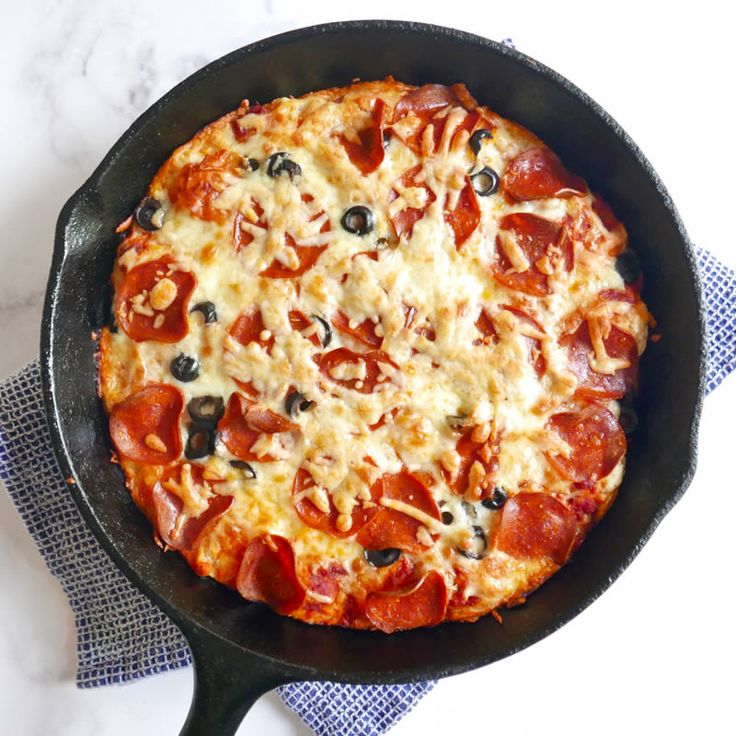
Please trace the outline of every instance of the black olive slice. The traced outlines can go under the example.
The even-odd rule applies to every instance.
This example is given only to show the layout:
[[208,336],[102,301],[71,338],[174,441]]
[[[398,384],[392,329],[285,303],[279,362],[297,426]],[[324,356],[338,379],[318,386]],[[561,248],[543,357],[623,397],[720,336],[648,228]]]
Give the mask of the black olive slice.
[[394,548],[388,548],[381,550],[371,550],[365,549],[364,554],[365,558],[369,563],[375,567],[383,567],[391,565],[398,560],[401,555],[401,550]]
[[171,361],[170,368],[171,374],[178,380],[182,382],[190,382],[194,380],[199,376],[200,370],[200,365],[197,359],[182,353]]
[[474,191],[480,196],[484,197],[493,194],[498,190],[500,182],[500,177],[491,167],[484,167],[470,176],[471,181]]
[[635,283],[640,276],[642,271],[639,259],[635,252],[631,250],[626,250],[617,257],[615,264],[615,268],[626,284]]
[[161,225],[153,222],[153,217],[161,207],[160,202],[152,197],[145,197],[139,204],[134,213],[135,220],[142,229],[149,231],[154,231],[160,229]]
[[228,463],[233,467],[242,470],[244,475],[248,479],[256,479],[256,472],[254,468],[248,463],[244,461],[240,460],[232,460]]
[[224,414],[224,403],[223,398],[209,395],[206,395],[192,398],[189,403],[187,409],[192,420],[197,426],[205,428],[213,428]]
[[481,505],[488,509],[495,510],[500,509],[505,503],[508,497],[506,491],[500,486],[496,486],[490,498],[485,499],[481,501]]
[[371,232],[374,226],[374,220],[372,211],[368,207],[361,205],[357,205],[349,208],[345,211],[341,220],[342,227],[348,232],[352,234],[365,235]]
[[290,154],[282,151],[272,154],[267,161],[267,173],[270,178],[275,178],[285,173],[292,179],[301,174],[301,166],[289,158]]
[[487,536],[482,528],[474,525],[472,528],[473,532],[473,550],[465,550],[459,547],[456,548],[459,553],[469,559],[478,560],[483,558],[487,554],[488,544]]
[[482,143],[483,140],[492,138],[492,132],[488,129],[477,129],[471,136],[468,142],[471,149],[476,156],[478,155],[481,149]]
[[446,525],[452,524],[454,520],[454,517],[452,513],[448,511],[444,511],[446,512],[442,512],[441,519],[442,519],[442,523]]
[[301,393],[297,391],[293,391],[286,396],[285,403],[285,407],[288,415],[293,418],[297,413],[309,411],[311,409],[316,405],[315,402],[308,399]]
[[635,410],[630,406],[622,404],[620,410],[619,422],[626,436],[632,435],[636,429],[639,423],[638,416]]
[[330,324],[323,318],[317,315],[311,314],[311,319],[315,320],[319,323],[322,328],[320,337],[320,341],[323,347],[327,347],[331,343],[332,339],[332,330]]
[[203,315],[205,325],[206,324],[210,324],[217,321],[217,314],[215,305],[210,301],[206,301],[195,304],[190,310],[190,313],[199,312]]
[[258,160],[254,158],[248,158],[246,161],[246,165],[249,170],[253,172],[257,171],[260,167],[260,164]]
[[189,459],[198,459],[214,454],[215,436],[213,430],[203,429],[190,424],[189,433],[185,449],[185,456]]

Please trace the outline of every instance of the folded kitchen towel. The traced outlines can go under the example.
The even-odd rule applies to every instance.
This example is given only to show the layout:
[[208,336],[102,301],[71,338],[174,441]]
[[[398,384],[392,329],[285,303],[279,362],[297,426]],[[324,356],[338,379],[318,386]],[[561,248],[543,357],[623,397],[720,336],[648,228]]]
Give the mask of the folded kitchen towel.
[[[90,687],[123,682],[190,664],[191,658],[187,643],[175,625],[117,569],[80,517],[52,453],[42,400],[39,364],[34,362],[0,385],[0,476],[52,573],[61,581],[77,619],[78,687]],[[281,697],[319,736],[379,736],[406,714],[435,683],[389,686],[358,686],[308,682],[279,687]],[[736,275],[707,252],[698,251],[698,263],[703,282],[708,333],[708,356],[707,391],[713,390],[736,366]]]

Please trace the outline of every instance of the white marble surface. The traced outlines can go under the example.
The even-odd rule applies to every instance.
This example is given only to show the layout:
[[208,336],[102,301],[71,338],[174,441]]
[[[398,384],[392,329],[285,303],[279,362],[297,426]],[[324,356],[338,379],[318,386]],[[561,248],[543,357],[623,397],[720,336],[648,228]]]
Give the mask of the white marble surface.
[[[37,355],[38,326],[57,212],[134,118],[171,86],[204,63],[242,45],[274,33],[322,21],[367,17],[405,18],[451,25],[494,38],[512,37],[519,48],[557,69],[592,95],[624,125],[655,165],[675,200],[693,239],[736,268],[731,207],[736,161],[733,142],[733,37],[722,3],[699,2],[682,11],[679,3],[565,3],[564,13],[549,2],[464,4],[343,0],[336,9],[292,0],[220,0],[216,16],[202,15],[203,2],[76,0],[0,2],[0,69],[2,164],[0,171],[0,379]],[[702,424],[700,466],[694,484],[632,566],[602,598],[561,631],[536,646],[498,664],[442,682],[392,734],[494,731],[511,735],[545,734],[733,733],[732,691],[735,644],[732,544],[736,514],[736,485],[731,467],[736,378],[731,378],[707,401]],[[74,634],[71,614],[58,584],[50,575],[5,493],[0,495],[0,732],[26,736],[115,736],[137,732],[175,734],[184,719],[191,687],[191,671],[178,671],[131,685],[82,692],[74,689]],[[282,736],[308,733],[274,695],[267,695],[252,710],[240,732]]]

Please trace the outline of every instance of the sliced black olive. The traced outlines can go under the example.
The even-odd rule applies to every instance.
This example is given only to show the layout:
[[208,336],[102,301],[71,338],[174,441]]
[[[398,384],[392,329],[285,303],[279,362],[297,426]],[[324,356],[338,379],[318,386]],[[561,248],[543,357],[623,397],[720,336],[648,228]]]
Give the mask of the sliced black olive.
[[622,404],[620,410],[619,422],[626,436],[628,436],[634,433],[639,423],[638,416],[635,410],[630,406]]
[[392,132],[389,130],[384,130],[382,136],[383,144],[384,148],[386,148],[390,142],[390,141],[392,137]]
[[506,491],[500,486],[496,486],[490,498],[485,499],[481,501],[481,505],[488,509],[495,510],[500,509],[505,503],[508,497]]
[[145,197],[138,206],[134,213],[135,220],[142,229],[149,231],[154,231],[160,229],[161,225],[153,222],[153,218],[156,213],[161,207],[160,202],[152,197]]
[[341,224],[344,229],[351,234],[364,235],[372,231],[374,226],[374,220],[372,212],[368,207],[361,205],[357,205],[349,208],[345,211],[341,220]]
[[483,140],[492,138],[492,132],[488,129],[479,129],[472,134],[468,142],[471,149],[476,156],[479,154]]
[[616,258],[615,268],[626,284],[635,283],[640,276],[642,271],[639,259],[635,252],[631,250],[626,250]]
[[323,318],[317,315],[312,314],[310,319],[316,320],[320,325],[322,329],[320,337],[320,341],[323,347],[327,347],[331,343],[332,339],[332,330],[330,324]]
[[215,305],[210,301],[206,301],[195,304],[191,309],[189,313],[200,312],[203,316],[205,324],[210,324],[217,321],[217,314]]
[[465,550],[459,547],[456,548],[458,552],[467,558],[475,560],[478,560],[482,558],[486,555],[488,547],[488,542],[487,537],[483,529],[479,526],[473,526],[473,550]]
[[197,426],[205,428],[213,428],[224,414],[224,403],[222,397],[207,395],[192,398],[187,406],[190,417]]
[[190,382],[194,380],[199,376],[200,370],[200,365],[197,359],[182,353],[171,361],[170,368],[171,374],[178,380],[182,382]]
[[213,431],[209,429],[203,429],[190,424],[189,433],[185,449],[185,456],[189,459],[198,459],[214,454],[215,436]]
[[452,513],[448,511],[442,512],[441,518],[443,523],[443,524],[448,525],[453,523],[454,519],[454,517]]
[[398,560],[401,554],[401,550],[394,548],[388,548],[381,550],[371,550],[365,549],[364,554],[365,558],[369,563],[375,567],[383,567],[391,565]]
[[241,470],[247,479],[256,479],[256,472],[254,468],[248,463],[244,461],[240,460],[231,460],[229,463],[231,466]]
[[270,178],[275,178],[285,173],[292,179],[301,174],[301,166],[289,158],[289,153],[285,152],[278,152],[271,155],[267,161],[267,173]]
[[470,177],[474,191],[480,196],[488,196],[496,192],[499,188],[500,178],[498,174],[491,167],[484,167]]
[[250,171],[254,172],[258,170],[260,166],[260,164],[258,160],[254,158],[248,158],[246,162],[246,166]]
[[285,407],[288,415],[293,418],[297,413],[309,411],[311,409],[316,405],[314,401],[307,399],[304,395],[297,391],[293,391],[286,396],[285,403]]

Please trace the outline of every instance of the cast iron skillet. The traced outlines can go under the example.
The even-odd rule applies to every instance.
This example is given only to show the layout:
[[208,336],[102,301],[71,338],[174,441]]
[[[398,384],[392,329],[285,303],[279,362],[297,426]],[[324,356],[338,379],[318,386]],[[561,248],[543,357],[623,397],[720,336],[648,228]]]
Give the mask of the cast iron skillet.
[[[77,481],[70,489],[87,523],[121,570],[175,621],[191,644],[196,670],[195,698],[182,734],[231,734],[259,695],[279,684],[302,679],[391,684],[452,675],[496,661],[545,637],[584,609],[625,569],[690,482],[696,462],[696,435],[703,388],[704,334],[698,282],[688,237],[667,192],[642,153],[609,115],[566,79],[515,50],[479,37],[445,28],[406,22],[362,21],[318,26],[280,35],[242,48],[212,63],[174,88],[135,122],[60,213],[44,312],[41,350],[45,397],[54,447],[63,472]],[[243,97],[258,101],[389,75],[411,83],[464,81],[480,102],[533,130],[610,202],[627,227],[645,270],[645,297],[665,338],[649,347],[641,367],[640,424],[631,440],[627,473],[616,504],[569,565],[532,596],[528,604],[505,613],[502,627],[489,617],[472,624],[450,624],[392,635],[310,626],[274,614],[263,605],[247,603],[225,587],[195,576],[177,554],[164,556],[152,542],[150,526],[131,501],[118,468],[111,464],[107,422],[96,391],[95,347],[89,335],[107,319],[108,280],[114,257],[113,227],[130,213],[162,161],[201,126],[236,107]]]

